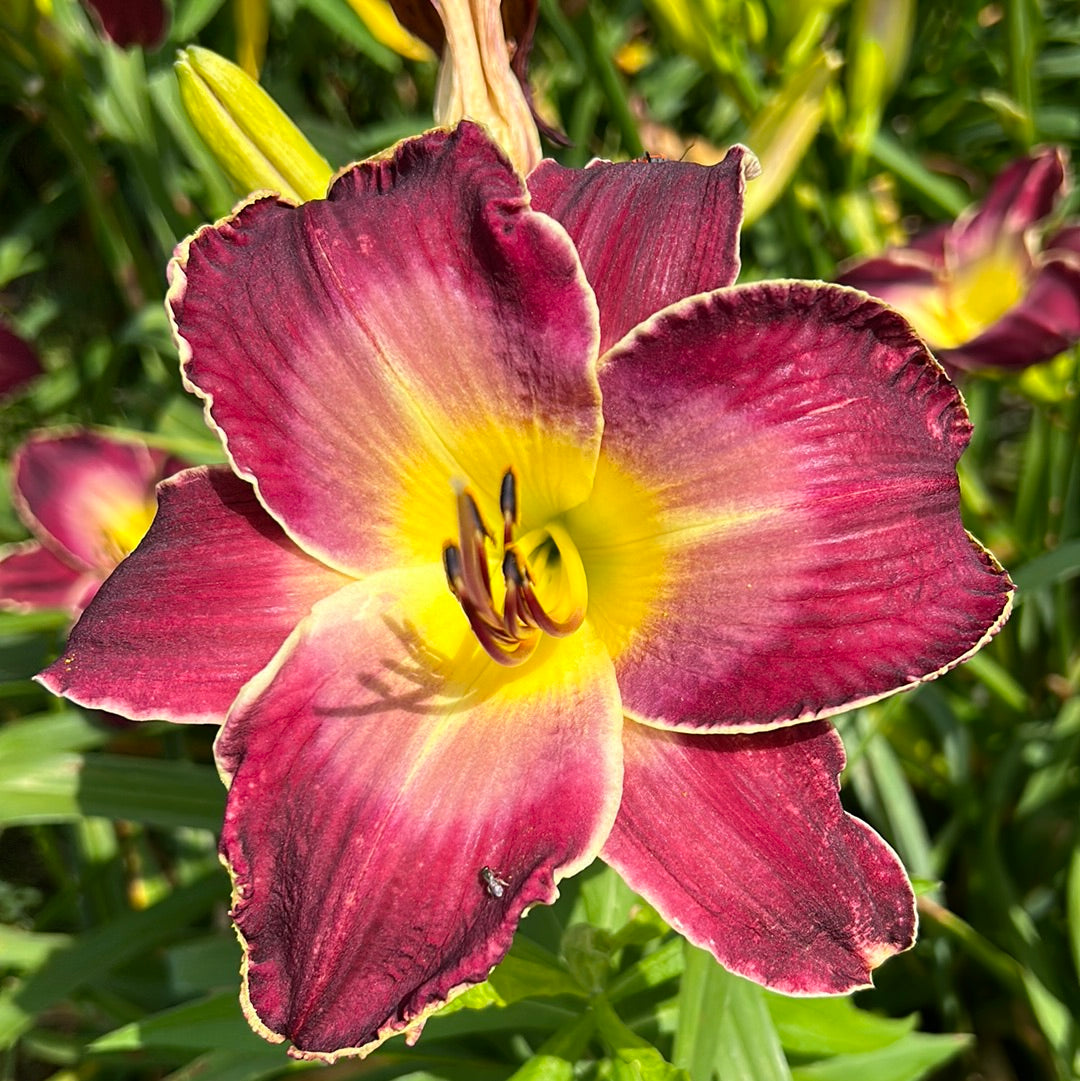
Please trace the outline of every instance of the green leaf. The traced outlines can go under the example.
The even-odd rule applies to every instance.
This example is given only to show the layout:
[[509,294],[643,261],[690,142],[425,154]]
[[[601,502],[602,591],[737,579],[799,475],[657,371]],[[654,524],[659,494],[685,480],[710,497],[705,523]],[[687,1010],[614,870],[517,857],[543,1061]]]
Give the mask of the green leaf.
[[178,0],[170,39],[181,44],[185,43],[209,22],[223,5],[225,0]]
[[184,998],[203,995],[210,991],[235,988],[241,963],[242,952],[235,934],[223,932],[182,943],[169,949],[166,954],[166,962],[170,977],[171,988],[177,997]]
[[270,1046],[251,1030],[241,1011],[238,998],[239,976],[236,989],[205,998],[154,1014],[142,1020],[120,1027],[90,1043],[90,1050],[97,1053],[167,1048],[202,1051],[214,1049],[251,1055],[271,1051],[280,1065],[288,1062],[283,1048]]
[[748,1081],[791,1081],[792,1076],[765,1001],[765,990],[757,985],[725,971],[716,965],[729,984],[714,1065],[716,1074],[721,1079],[738,1078]]
[[596,1022],[597,1031],[612,1056],[612,1076],[624,1081],[691,1081],[686,1071],[666,1061],[657,1049],[646,1040],[634,1033],[618,1016],[603,996],[597,996],[593,1002],[592,1009]]
[[491,973],[487,981],[470,988],[443,1007],[438,1016],[444,1017],[463,1009],[484,1009],[490,1006],[504,1007],[527,998],[566,995],[585,997],[582,988],[565,969],[559,958],[523,935],[517,935],[509,953]]
[[71,935],[56,933],[40,933],[0,924],[0,970],[13,969],[22,972],[36,970],[54,953],[71,945]]
[[684,958],[681,938],[673,937],[653,952],[640,959],[612,980],[606,992],[608,1000],[614,1003],[630,996],[656,987],[679,976],[684,968]]
[[163,1081],[261,1081],[265,1079],[280,1077],[284,1068],[288,1068],[281,1049],[265,1045],[266,1051],[254,1053],[250,1050],[241,1051],[231,1050],[215,1050],[199,1056],[180,1069],[168,1075]]
[[707,952],[684,942],[685,968],[678,997],[677,1026],[675,1031],[672,1058],[675,1065],[686,1069],[693,1081],[707,1081],[712,1075],[721,1036],[721,1020],[727,1007],[730,978]]
[[556,1056],[538,1054],[532,1058],[523,1066],[511,1075],[508,1081],[573,1081],[574,1075],[574,1068],[572,1063]]
[[93,723],[85,713],[75,709],[66,709],[59,712],[30,715],[21,719],[7,722],[0,730],[0,763],[8,764],[17,758],[28,767],[35,760],[49,757],[60,751],[78,751],[99,746],[108,740],[110,733],[104,728]]
[[37,1014],[61,1001],[80,987],[93,981],[110,970],[181,934],[191,919],[204,913],[214,904],[224,900],[226,889],[225,877],[217,871],[175,891],[158,904],[139,912],[130,912],[110,922],[101,924],[74,939],[67,948],[54,950],[37,971],[22,983],[6,988],[0,995],[0,1047],[8,1047],[32,1025]]
[[882,1017],[856,1007],[850,997],[796,998],[765,992],[765,1003],[776,1029],[782,1046],[788,1052],[806,1057],[819,1057],[870,1052],[893,1043],[913,1030],[917,1021],[916,1015],[900,1019]]
[[1043,553],[1026,563],[1011,574],[1018,588],[1017,599],[1018,604],[1024,599],[1024,592],[1043,588],[1072,578],[1080,573],[1080,540],[1073,540],[1063,543],[1053,550]]
[[217,831],[222,821],[225,792],[213,768],[180,761],[165,761],[104,754],[83,755],[63,753],[42,757],[28,766],[22,759],[0,760],[0,825],[69,821],[88,815],[131,820],[162,826],[193,826]]
[[967,1035],[935,1035],[913,1032],[885,1048],[862,1054],[842,1055],[819,1062],[793,1068],[790,1075],[794,1081],[919,1081],[964,1050],[971,1042]]

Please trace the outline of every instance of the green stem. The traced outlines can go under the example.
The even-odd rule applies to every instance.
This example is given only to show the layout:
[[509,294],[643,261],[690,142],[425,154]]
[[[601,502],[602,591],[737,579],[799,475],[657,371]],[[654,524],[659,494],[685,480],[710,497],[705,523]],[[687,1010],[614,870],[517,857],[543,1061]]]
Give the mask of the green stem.
[[592,9],[586,4],[575,23],[579,28],[594,74],[605,96],[614,121],[620,132],[623,147],[630,157],[641,157],[644,153],[636,122],[629,107],[624,87],[611,57],[605,47],[595,21]]
[[1036,140],[1037,135],[1035,122],[1036,88],[1033,75],[1038,46],[1037,38],[1041,17],[1031,0],[1011,0],[1006,6],[1006,22],[1009,52],[1009,74],[1012,93],[1020,113],[1019,128],[1023,149],[1028,150]]

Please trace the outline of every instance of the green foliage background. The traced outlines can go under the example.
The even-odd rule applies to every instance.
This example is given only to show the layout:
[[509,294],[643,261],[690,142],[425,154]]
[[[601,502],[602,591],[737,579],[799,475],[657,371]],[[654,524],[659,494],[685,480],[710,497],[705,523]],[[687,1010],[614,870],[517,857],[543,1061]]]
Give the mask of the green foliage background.
[[[1034,1081],[1076,1077],[1080,1004],[1080,660],[1076,579],[1080,572],[1080,354],[1076,350],[1021,376],[980,375],[963,381],[976,432],[961,468],[968,526],[997,552],[1021,587],[1013,620],[986,651],[939,682],[839,719],[850,757],[843,798],[896,847],[921,888],[919,946],[882,968],[876,990],[849,1000],[786,1000],[733,977],[681,941],[600,865],[567,884],[556,907],[532,912],[494,977],[433,1020],[415,1049],[395,1040],[369,1059],[325,1068],[296,1064],[249,1032],[236,1003],[239,953],[226,919],[228,885],[214,853],[224,794],[211,764],[211,731],[152,724],[120,729],[50,697],[29,678],[61,648],[62,615],[0,616],[0,1079],[254,1081],[315,1068],[326,1078],[564,1079],[579,1078],[783,1081],[905,1081],[923,1077]],[[912,46],[897,59],[867,50],[863,3],[838,0],[612,0],[589,4],[544,0],[532,71],[540,100],[574,145],[548,152],[575,166],[596,155],[618,158],[767,139],[769,111],[812,105],[805,151],[786,140],[791,180],[743,237],[744,277],[832,277],[838,261],[958,213],[1006,163],[1040,142],[1080,142],[1080,11],[1069,2],[923,3],[911,6]],[[41,352],[48,372],[22,397],[0,407],[0,459],[37,427],[76,423],[134,433],[197,462],[221,459],[192,399],[183,394],[162,307],[165,262],[178,239],[229,210],[237,196],[184,117],[171,68],[175,48],[193,41],[235,56],[239,0],[176,0],[168,43],[150,55],[101,42],[76,0],[55,0],[47,16],[27,0],[0,0],[0,310]],[[344,0],[272,0],[262,82],[335,167],[429,126],[435,66],[402,59],[376,42]],[[25,537],[3,485],[0,541]]]

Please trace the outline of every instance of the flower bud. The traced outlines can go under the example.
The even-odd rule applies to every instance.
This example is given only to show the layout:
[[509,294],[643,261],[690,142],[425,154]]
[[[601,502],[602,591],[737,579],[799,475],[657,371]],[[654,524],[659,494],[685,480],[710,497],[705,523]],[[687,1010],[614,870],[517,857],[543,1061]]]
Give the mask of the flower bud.
[[192,46],[181,52],[175,66],[182,102],[190,120],[241,195],[260,189],[272,190],[297,203],[324,196],[333,171],[296,126],[266,92],[239,67],[208,49]]

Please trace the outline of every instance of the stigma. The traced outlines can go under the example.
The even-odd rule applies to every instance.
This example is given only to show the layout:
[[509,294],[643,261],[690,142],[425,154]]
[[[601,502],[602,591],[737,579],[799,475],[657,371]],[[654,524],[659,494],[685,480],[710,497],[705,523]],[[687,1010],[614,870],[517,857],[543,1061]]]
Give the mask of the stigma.
[[[576,631],[584,621],[585,603],[576,603],[569,616],[563,619],[554,618],[537,597],[536,582],[515,538],[518,522],[517,482],[513,470],[509,468],[503,476],[500,488],[499,505],[502,518],[501,540],[497,540],[485,522],[473,496],[465,488],[457,494],[458,543],[448,542],[443,546],[443,563],[449,588],[459,603],[479,644],[492,659],[504,666],[518,666],[531,656],[543,636],[564,637]],[[502,554],[499,564],[503,587],[501,612],[493,590],[489,562],[489,545]],[[555,549],[559,561],[564,555],[578,562],[577,552],[562,552],[552,531],[547,530],[545,546]]]

